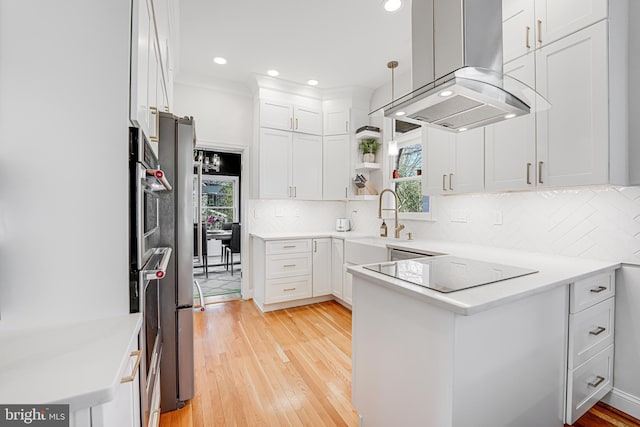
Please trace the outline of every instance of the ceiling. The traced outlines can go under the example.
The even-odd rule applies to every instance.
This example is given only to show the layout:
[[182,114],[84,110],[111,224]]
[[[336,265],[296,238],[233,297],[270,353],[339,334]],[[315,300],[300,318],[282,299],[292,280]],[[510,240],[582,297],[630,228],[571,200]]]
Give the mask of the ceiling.
[[[249,82],[252,73],[265,74],[270,69],[279,70],[279,79],[304,84],[311,78],[319,81],[318,87],[323,89],[353,86],[375,89],[390,81],[392,75],[386,65],[392,59],[400,62],[397,73],[409,71],[410,49],[410,5],[406,4],[398,11],[390,13],[383,9],[381,0],[179,0],[179,57],[176,71],[179,79],[199,78],[218,83],[228,81],[245,84]],[[228,60],[227,65],[216,65],[213,60],[218,55]]]

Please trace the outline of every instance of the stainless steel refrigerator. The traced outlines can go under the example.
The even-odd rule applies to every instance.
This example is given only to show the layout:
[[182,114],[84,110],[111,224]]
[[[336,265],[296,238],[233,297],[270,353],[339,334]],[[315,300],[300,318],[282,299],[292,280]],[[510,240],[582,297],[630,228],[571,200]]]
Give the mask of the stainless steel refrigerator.
[[192,118],[179,118],[167,113],[159,113],[158,159],[167,179],[173,185],[173,191],[161,195],[159,208],[160,236],[160,246],[172,247],[173,253],[160,287],[160,316],[163,346],[160,375],[161,379],[161,407],[163,412],[183,407],[186,401],[194,397],[193,277],[193,197],[192,192],[193,158],[195,139],[194,123]]

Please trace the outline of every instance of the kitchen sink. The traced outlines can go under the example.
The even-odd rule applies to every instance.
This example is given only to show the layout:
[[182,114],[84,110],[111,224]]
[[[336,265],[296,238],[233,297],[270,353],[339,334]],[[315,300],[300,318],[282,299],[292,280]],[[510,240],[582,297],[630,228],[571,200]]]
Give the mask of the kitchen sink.
[[360,238],[345,239],[345,263],[359,265],[387,261],[388,257],[388,251],[386,245],[399,239],[393,239],[378,237],[360,237]]

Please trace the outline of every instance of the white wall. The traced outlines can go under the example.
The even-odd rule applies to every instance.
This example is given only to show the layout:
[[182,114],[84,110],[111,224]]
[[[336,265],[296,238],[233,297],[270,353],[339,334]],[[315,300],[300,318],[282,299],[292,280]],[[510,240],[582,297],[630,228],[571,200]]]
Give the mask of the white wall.
[[130,1],[114,0],[106,2],[79,0],[0,1],[0,329],[18,328],[129,313],[128,266],[128,122]]
[[335,230],[335,219],[345,216],[345,202],[329,201],[270,200],[261,200],[255,199],[248,202],[248,221],[250,233],[310,232],[318,231],[323,232]]
[[248,89],[228,83],[224,86],[219,87],[181,82],[175,82],[174,87],[174,113],[179,116],[186,115],[194,116],[195,121],[198,144],[221,148],[226,147],[239,147],[251,145],[253,137],[253,106],[252,95]]

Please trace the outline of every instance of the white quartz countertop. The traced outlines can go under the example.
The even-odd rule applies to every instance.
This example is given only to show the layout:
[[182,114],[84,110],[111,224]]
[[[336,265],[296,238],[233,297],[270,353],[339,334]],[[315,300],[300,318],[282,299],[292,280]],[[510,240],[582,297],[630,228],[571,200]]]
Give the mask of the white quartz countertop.
[[489,247],[485,246],[440,241],[414,240],[415,241],[389,242],[386,247],[414,251],[427,251],[440,253],[483,261],[511,265],[538,270],[538,273],[449,293],[442,293],[368,270],[359,265],[347,268],[349,272],[368,281],[413,295],[430,303],[463,315],[470,315],[559,286],[567,285],[577,280],[596,273],[619,268],[621,264],[616,262],[569,257]]
[[69,404],[71,412],[113,400],[121,379],[122,373],[130,357],[129,349],[138,337],[142,322],[142,316],[138,313],[57,326],[20,330],[0,331],[0,404],[35,404],[56,403]]
[[264,240],[277,240],[294,239],[317,238],[335,237],[344,239],[366,237],[371,236],[366,234],[351,231],[347,232],[329,231],[312,231],[308,232],[277,232],[273,233],[253,232],[249,235]]

